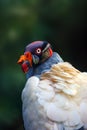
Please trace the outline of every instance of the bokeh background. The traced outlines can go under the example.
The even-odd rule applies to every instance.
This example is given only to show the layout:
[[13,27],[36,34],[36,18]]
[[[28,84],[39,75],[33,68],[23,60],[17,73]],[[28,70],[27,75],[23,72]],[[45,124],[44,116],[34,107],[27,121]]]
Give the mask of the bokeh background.
[[82,71],[87,71],[87,56],[86,37],[87,27],[86,20],[87,4],[86,0],[0,0],[0,130],[24,130],[23,125],[21,104],[22,106],[21,99],[21,92],[25,84],[26,80],[25,76],[22,72],[20,66],[17,65],[17,61],[19,57],[23,52],[26,45],[31,42],[37,40],[45,40],[49,41],[52,45],[54,50],[58,52],[65,61],[69,61],[71,63],[78,69]]

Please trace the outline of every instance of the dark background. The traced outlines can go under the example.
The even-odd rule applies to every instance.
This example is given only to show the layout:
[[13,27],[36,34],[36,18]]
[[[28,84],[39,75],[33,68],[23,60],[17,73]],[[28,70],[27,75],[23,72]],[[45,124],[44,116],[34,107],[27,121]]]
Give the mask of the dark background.
[[65,61],[67,61],[74,65],[76,68],[82,71],[87,71],[87,57],[86,36],[87,29],[86,18],[87,6],[86,0],[0,0],[0,130],[23,130],[22,112],[21,107],[21,92],[24,86],[26,81],[25,76],[22,72],[20,66],[17,65],[17,61],[19,57],[23,52],[26,45],[31,42],[37,40],[46,40],[52,44],[54,51],[57,51]]

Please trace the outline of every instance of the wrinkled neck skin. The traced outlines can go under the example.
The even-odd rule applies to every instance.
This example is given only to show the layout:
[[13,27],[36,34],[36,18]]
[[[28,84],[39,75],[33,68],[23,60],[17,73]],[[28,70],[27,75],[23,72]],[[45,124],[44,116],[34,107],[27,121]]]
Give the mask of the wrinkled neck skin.
[[41,74],[47,71],[49,71],[53,64],[56,64],[60,62],[63,62],[62,58],[57,54],[59,53],[54,52],[53,54],[49,59],[37,66],[35,66],[29,69],[29,70],[26,75],[26,77],[27,79],[31,77],[31,76],[35,76],[40,77]]

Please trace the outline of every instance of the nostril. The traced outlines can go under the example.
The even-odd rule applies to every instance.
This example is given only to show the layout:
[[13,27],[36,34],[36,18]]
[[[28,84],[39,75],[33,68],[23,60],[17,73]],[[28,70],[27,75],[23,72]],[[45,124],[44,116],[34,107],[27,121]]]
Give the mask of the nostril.
[[31,52],[25,52],[24,54],[26,62],[27,61],[29,61],[29,62],[32,67],[32,56]]

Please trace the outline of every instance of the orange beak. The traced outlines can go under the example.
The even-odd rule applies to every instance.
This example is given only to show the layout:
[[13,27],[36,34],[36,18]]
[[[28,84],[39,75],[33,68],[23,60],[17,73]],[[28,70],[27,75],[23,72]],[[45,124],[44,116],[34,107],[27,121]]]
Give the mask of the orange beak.
[[29,69],[29,67],[32,67],[32,54],[29,52],[25,52],[24,55],[21,55],[18,61],[16,62],[22,66],[23,73],[24,71],[26,73]]

